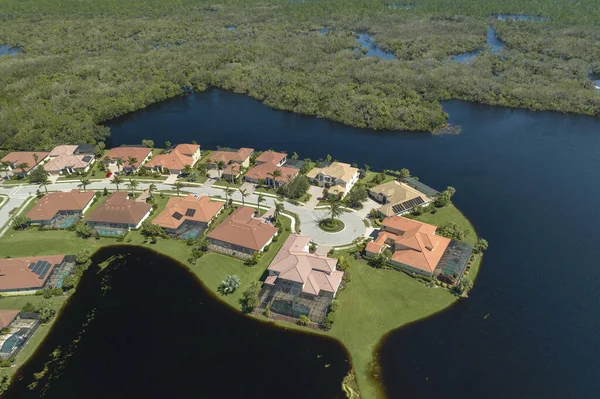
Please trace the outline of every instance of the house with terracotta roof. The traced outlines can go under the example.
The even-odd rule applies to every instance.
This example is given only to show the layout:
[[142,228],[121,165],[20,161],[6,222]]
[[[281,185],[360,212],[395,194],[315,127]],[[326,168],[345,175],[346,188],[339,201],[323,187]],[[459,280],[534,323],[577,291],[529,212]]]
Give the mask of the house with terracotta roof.
[[244,168],[248,168],[250,164],[250,158],[255,149],[249,148],[241,148],[237,150],[229,150],[231,151],[223,150],[213,151],[208,158],[206,163],[207,167],[215,169],[221,160],[225,165],[237,164]]
[[43,167],[49,175],[57,175],[81,173],[87,173],[95,161],[95,156],[88,154],[77,155],[71,154],[72,155],[63,154],[50,159]]
[[31,220],[31,224],[62,229],[67,228],[77,222],[85,211],[87,211],[93,202],[95,194],[93,191],[82,192],[76,189],[66,192],[54,192],[44,195],[26,215]]
[[178,144],[173,150],[166,154],[159,154],[150,159],[145,165],[146,168],[155,170],[160,173],[167,172],[167,171],[171,174],[181,174],[186,166],[193,167],[200,158],[201,154],[200,146],[196,144]]
[[[152,149],[145,147],[116,147],[108,151],[104,158],[104,162],[108,164],[116,164],[118,159],[120,159],[124,162],[120,169],[126,173],[136,173],[144,163],[147,162],[152,154]],[[135,160],[132,164],[129,160]]]
[[389,264],[414,274],[433,277],[452,240],[435,234],[437,227],[432,225],[405,218],[400,216],[393,216],[385,219],[376,239],[368,243],[366,247],[366,255],[372,257],[376,256],[386,248],[390,250],[392,254]]
[[432,202],[432,199],[414,188],[403,182],[395,181],[391,181],[369,189],[369,195],[376,201],[383,205],[378,208],[378,212],[385,217],[403,214],[411,212],[416,206],[425,206]]
[[307,176],[313,184],[326,188],[333,194],[340,194],[344,197],[359,179],[359,170],[346,163],[337,162],[333,162],[329,165],[324,167],[314,168],[307,174]]
[[58,157],[62,155],[74,155],[74,154],[78,147],[77,145],[62,145],[55,147],[49,154],[49,158],[54,158]]
[[99,206],[90,213],[85,219],[87,223],[97,231],[100,235],[111,236],[120,236],[126,234],[128,230],[140,227],[143,221],[149,217],[153,206],[144,202],[139,202],[134,199],[130,199],[127,192],[118,191],[113,193]]
[[270,244],[275,236],[279,232],[277,228],[260,218],[254,216],[255,209],[248,207],[240,207],[234,211],[231,215],[213,229],[207,236],[210,249],[222,253],[238,257],[245,259],[251,257],[254,253],[263,251],[266,246]]
[[15,175],[23,177],[29,174],[30,171],[42,164],[48,159],[49,153],[40,151],[35,151],[31,152],[12,152],[3,157],[0,161],[6,164],[7,169],[5,172],[9,175]]
[[211,200],[208,196],[189,195],[185,197],[171,197],[168,201],[164,209],[159,215],[155,217],[152,223],[161,227],[169,234],[176,237],[184,239],[197,238],[207,229],[210,224],[224,208],[224,203]]
[[[279,187],[290,182],[295,177],[300,173],[298,169],[282,166],[272,163],[267,162],[258,164],[248,171],[244,177],[246,181],[256,184],[263,179],[268,186]],[[279,175],[274,178],[274,174],[278,174],[275,172],[279,170]]]
[[43,289],[47,284],[55,269],[59,268],[65,260],[65,255],[48,255],[46,256],[38,256],[14,258],[4,258],[0,259],[0,292],[22,292]]
[[287,153],[281,153],[269,150],[264,152],[257,157],[254,164],[259,165],[265,163],[269,163],[277,166],[281,166],[286,163],[287,159]]

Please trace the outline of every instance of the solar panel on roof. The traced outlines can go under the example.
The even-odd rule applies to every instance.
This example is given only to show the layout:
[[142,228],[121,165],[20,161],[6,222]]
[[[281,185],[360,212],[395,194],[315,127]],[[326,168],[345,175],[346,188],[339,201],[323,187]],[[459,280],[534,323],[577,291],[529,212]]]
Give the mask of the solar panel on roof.
[[409,210],[414,207],[420,205],[424,203],[424,200],[420,197],[416,197],[416,198],[397,204],[393,206],[392,207],[393,212],[397,214]]
[[179,220],[184,216],[178,212],[176,212],[171,216],[174,218],[178,220]]
[[46,263],[46,264],[39,275],[39,279],[43,279],[50,268],[51,265],[48,263]]
[[46,261],[38,261],[34,267],[33,266],[32,272],[39,275],[39,273],[43,267],[45,262]]
[[31,263],[28,267],[29,269],[33,269],[33,268],[35,264],[36,263]]
[[187,209],[185,216],[189,217],[193,217],[195,215],[196,211],[195,209]]

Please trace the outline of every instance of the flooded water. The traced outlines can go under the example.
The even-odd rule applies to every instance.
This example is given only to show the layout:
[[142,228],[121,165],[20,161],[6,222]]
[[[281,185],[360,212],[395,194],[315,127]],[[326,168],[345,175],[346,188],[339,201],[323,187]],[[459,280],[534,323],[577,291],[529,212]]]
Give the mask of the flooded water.
[[[86,273],[47,337],[29,361],[20,368],[4,398],[54,398],[58,399],[133,398],[342,398],[341,383],[350,366],[348,356],[341,343],[321,336],[278,328],[245,316],[221,303],[207,291],[187,268],[167,257],[141,247],[115,246],[102,249],[93,256],[94,263]],[[110,261],[106,269],[100,271],[98,264]]]
[[356,40],[361,46],[362,49],[367,49],[367,52],[365,54],[366,57],[374,57],[379,58],[385,60],[392,60],[396,57],[391,53],[389,53],[380,48],[369,34],[365,32],[360,32],[362,33],[357,33],[358,36]]
[[0,56],[9,55],[14,55],[24,53],[22,50],[16,47],[12,47],[7,45],[0,45]]
[[[488,24],[487,29],[486,46],[490,47],[493,54],[496,54],[504,48],[505,44],[498,38],[495,30]],[[460,63],[470,63],[482,52],[482,48],[474,51],[466,52],[449,58],[453,61]]]

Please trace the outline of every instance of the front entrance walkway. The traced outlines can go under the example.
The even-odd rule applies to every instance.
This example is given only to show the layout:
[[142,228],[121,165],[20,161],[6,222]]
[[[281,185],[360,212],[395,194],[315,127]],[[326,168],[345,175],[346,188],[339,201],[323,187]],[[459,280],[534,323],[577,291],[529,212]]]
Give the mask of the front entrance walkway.
[[174,185],[176,183],[178,174],[170,174],[164,182],[164,184]]

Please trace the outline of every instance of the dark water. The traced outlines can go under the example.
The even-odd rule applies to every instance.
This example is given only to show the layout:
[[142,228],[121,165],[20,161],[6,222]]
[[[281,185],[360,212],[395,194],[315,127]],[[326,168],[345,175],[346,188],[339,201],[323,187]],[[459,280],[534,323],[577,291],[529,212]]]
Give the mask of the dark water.
[[7,55],[13,55],[21,53],[23,53],[24,52],[20,49],[16,47],[13,47],[5,45],[0,45],[0,56]]
[[[127,246],[105,248],[95,254],[93,261],[101,262],[113,256],[120,257],[96,275],[97,266],[93,264],[36,355],[21,369],[6,398],[204,398],[342,398],[341,381],[350,368],[345,349],[336,341],[313,335],[279,329],[246,317],[218,302],[206,292],[192,273],[177,263],[152,251]],[[47,372],[34,389],[27,387],[34,379],[32,374],[43,370],[46,361]],[[62,353],[52,362],[50,353],[59,347]],[[79,338],[78,347],[74,350],[72,342]],[[93,314],[90,323],[84,328],[87,318]]]
[[360,47],[368,50],[365,54],[366,57],[374,57],[386,60],[391,60],[395,59],[394,54],[386,52],[377,45],[372,37],[367,33],[363,32],[361,33],[357,33],[358,37],[356,41],[362,46]]
[[398,169],[406,167],[428,184],[440,190],[450,184],[458,189],[454,201],[490,243],[481,272],[469,299],[435,317],[392,333],[380,349],[384,381],[391,398],[575,398],[597,398],[600,391],[600,270],[600,251],[598,227],[600,223],[600,120],[591,117],[498,108],[455,101],[444,104],[452,123],[463,127],[460,135],[436,136],[424,133],[380,132],[354,128],[313,118],[273,110],[248,97],[216,90],[203,94],[177,98],[110,123],[114,144],[136,144],[144,138],[152,139],[158,144],[167,139],[174,143],[196,140],[207,149],[217,146],[272,148],[314,158],[325,157],[327,153],[340,160],[370,165],[374,169]]
[[[497,36],[496,32],[492,27],[488,25],[487,28],[487,34],[486,45],[490,47],[492,53],[496,54],[503,49],[505,45]],[[482,50],[480,49],[467,52],[451,57],[451,60],[456,62],[463,63],[470,63],[480,54]]]
[[537,22],[541,22],[546,21],[546,17],[528,15],[526,14],[498,14],[494,16],[499,20],[506,21],[520,21]]

